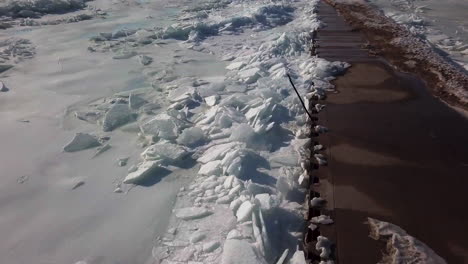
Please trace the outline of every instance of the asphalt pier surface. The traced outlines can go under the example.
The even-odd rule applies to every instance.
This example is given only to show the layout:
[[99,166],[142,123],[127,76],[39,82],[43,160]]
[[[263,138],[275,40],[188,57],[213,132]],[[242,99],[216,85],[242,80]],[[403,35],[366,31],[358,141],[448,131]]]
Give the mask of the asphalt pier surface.
[[468,263],[468,120],[463,116],[431,95],[425,84],[413,76],[396,71],[384,59],[370,55],[366,48],[366,41],[360,33],[352,30],[332,7],[322,1],[318,13],[327,25],[317,33],[318,56],[330,60],[348,61],[353,65],[346,73],[335,81],[338,93],[330,94],[325,102],[327,108],[318,114],[318,123],[329,128],[330,132],[321,135],[316,139],[327,148],[324,153],[328,160],[328,166],[319,168],[314,174],[321,180],[312,188],[328,200],[327,214],[331,215],[335,223],[329,227],[321,228],[321,233],[336,242],[336,258],[339,263],[377,263],[381,258],[385,245],[368,237],[369,229],[365,222],[370,217],[396,224],[426,244],[449,263]]

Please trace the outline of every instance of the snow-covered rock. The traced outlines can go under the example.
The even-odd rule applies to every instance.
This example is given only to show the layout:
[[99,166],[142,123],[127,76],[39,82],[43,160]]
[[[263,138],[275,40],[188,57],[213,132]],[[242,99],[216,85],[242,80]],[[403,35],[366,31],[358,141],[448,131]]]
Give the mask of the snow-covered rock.
[[71,142],[70,142],[62,149],[66,152],[73,152],[82,150],[99,146],[101,145],[97,139],[89,134],[83,133],[76,133],[74,137]]

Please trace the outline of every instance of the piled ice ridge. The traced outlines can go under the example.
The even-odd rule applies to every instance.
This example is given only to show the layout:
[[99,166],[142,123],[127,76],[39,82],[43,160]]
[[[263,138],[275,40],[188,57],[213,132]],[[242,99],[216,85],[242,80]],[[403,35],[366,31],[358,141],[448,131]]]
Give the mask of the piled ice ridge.
[[7,0],[0,4],[0,16],[19,17],[39,17],[46,14],[59,14],[77,10],[85,7],[85,3],[91,0]]
[[[209,2],[216,7],[199,16],[198,10],[204,10],[204,5],[186,11],[179,19],[180,23],[165,29],[122,29],[109,33],[102,33],[92,38],[90,51],[114,51],[114,58],[127,59],[137,56],[146,71],[151,87],[122,92],[95,102],[76,113],[77,117],[87,122],[102,124],[105,131],[121,130],[138,132],[138,141],[144,149],[140,160],[132,166],[122,183],[138,185],[164,176],[166,172],[188,167],[192,167],[191,184],[180,190],[167,234],[157,240],[153,252],[154,259],[162,263],[272,263],[279,258],[283,264],[294,258],[295,263],[305,263],[304,252],[298,250],[305,225],[303,218],[305,211],[303,204],[309,175],[311,142],[307,136],[313,131],[319,133],[326,132],[326,128],[319,126],[312,128],[299,100],[292,89],[285,74],[290,74],[304,99],[324,97],[326,92],[334,87],[328,82],[350,65],[339,62],[330,62],[310,56],[308,52],[313,33],[320,26],[314,10],[318,0],[307,2],[294,2],[286,4],[258,1]],[[225,75],[205,79],[177,76],[171,66],[154,73],[159,61],[155,56],[153,63],[144,63],[139,49],[150,50],[149,44],[166,45],[169,40],[188,50],[212,54],[225,64]],[[322,237],[320,247],[324,261],[329,261],[328,240]],[[317,220],[317,224],[332,224],[332,220],[325,216]],[[325,158],[316,152],[316,158],[326,162]],[[316,106],[318,112],[323,108]]]
[[397,226],[387,222],[377,220],[372,218],[368,218],[368,223],[370,227],[370,236],[377,240],[379,239],[387,241],[387,255],[384,256],[380,263],[416,263],[439,264],[445,264],[446,262],[431,249],[422,242],[406,233],[407,232]]
[[11,37],[13,38],[8,38],[0,41],[0,63],[4,63],[8,62],[12,63],[16,63],[23,60],[32,58],[35,54],[35,48],[29,40],[21,38],[17,38]]

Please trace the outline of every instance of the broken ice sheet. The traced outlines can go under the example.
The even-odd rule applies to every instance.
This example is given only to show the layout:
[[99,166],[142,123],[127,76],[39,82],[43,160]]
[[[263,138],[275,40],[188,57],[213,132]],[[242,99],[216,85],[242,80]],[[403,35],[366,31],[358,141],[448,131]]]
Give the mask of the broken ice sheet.
[[71,142],[70,142],[62,149],[66,152],[73,152],[82,150],[99,146],[101,145],[97,139],[89,134],[83,133],[76,133],[74,137]]
[[175,216],[180,219],[185,220],[192,220],[202,218],[208,216],[212,214],[212,211],[202,207],[189,207],[185,208],[177,209],[175,211]]
[[129,107],[127,104],[122,104],[116,103],[110,108],[104,117],[103,124],[103,131],[106,132],[111,131],[117,128],[118,127],[130,122],[134,120],[134,116]]

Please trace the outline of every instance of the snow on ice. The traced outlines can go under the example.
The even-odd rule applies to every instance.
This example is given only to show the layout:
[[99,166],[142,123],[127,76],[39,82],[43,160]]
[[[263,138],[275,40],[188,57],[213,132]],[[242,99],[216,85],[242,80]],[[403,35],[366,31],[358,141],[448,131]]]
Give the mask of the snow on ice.
[[[184,11],[177,23],[165,28],[120,29],[110,33],[102,33],[90,39],[90,50],[104,52],[112,51],[114,60],[135,57],[148,74],[152,87],[122,92],[94,103],[85,112],[96,112],[95,121],[109,132],[135,124],[138,141],[144,149],[121,183],[139,185],[149,178],[161,176],[159,170],[177,170],[177,166],[193,166],[193,173],[189,174],[191,184],[178,193],[169,227],[178,231],[166,234],[153,249],[156,260],[169,262],[238,263],[270,263],[279,259],[278,263],[305,263],[304,252],[295,250],[300,241],[294,234],[301,233],[305,226],[302,215],[304,207],[295,201],[288,200],[290,191],[306,194],[305,183],[308,179],[307,167],[303,166],[310,157],[311,142],[306,137],[309,131],[306,115],[286,78],[287,72],[292,76],[300,92],[307,98],[314,96],[322,97],[333,88],[328,82],[350,65],[340,62],[330,62],[307,54],[312,34],[320,24],[314,11],[318,0],[307,2],[293,2],[288,4],[234,1],[230,2],[209,2],[216,7],[207,9],[202,3]],[[159,59],[139,50],[151,43],[160,43],[154,47],[166,45],[167,41],[177,43],[180,49],[203,54],[210,54],[223,63],[224,76],[205,78],[178,76],[175,70],[168,67],[163,71],[152,71],[153,67],[158,67]],[[316,223],[331,224],[332,220],[323,216]],[[287,220],[286,229],[278,230],[276,225]],[[325,260],[328,256],[324,246],[320,246]],[[326,133],[326,128],[319,126],[315,130]],[[316,158],[326,162],[325,158],[316,154]],[[292,237],[287,242],[283,237]]]

